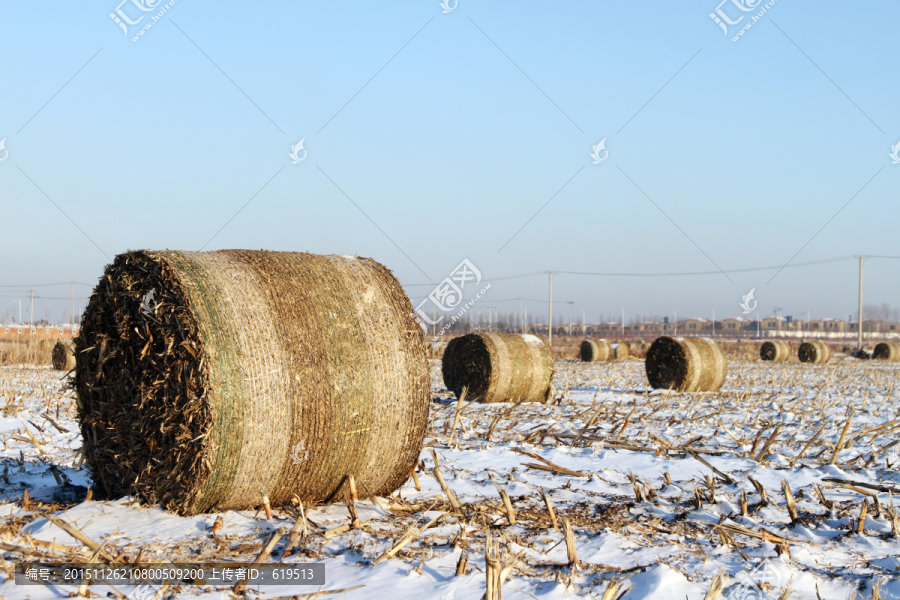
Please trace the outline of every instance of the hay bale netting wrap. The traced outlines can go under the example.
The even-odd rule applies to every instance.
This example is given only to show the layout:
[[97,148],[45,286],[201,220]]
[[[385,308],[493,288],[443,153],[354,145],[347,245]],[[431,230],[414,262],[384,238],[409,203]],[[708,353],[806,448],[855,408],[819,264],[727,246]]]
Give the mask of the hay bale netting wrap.
[[551,393],[551,385],[554,367],[549,348],[540,338],[530,334],[475,333],[452,339],[447,345],[442,362],[442,373],[445,385],[459,397],[464,387],[468,388],[466,399],[488,403],[501,402],[546,402]]
[[51,360],[54,370],[69,371],[75,368],[75,357],[73,353],[71,342],[59,340],[54,344],[51,354]]
[[767,341],[761,344],[759,356],[761,360],[766,361],[782,362],[788,360],[791,354],[791,349],[790,344],[786,341],[777,340],[773,341]]
[[664,336],[656,339],[650,346],[645,363],[645,367],[650,385],[658,389],[671,389],[678,392],[718,391],[725,381],[727,370],[727,359],[721,347],[708,338],[685,338]]
[[113,497],[130,494],[183,514],[256,507],[265,493],[273,504],[290,501],[294,494],[308,502],[324,502],[336,495],[349,473],[372,494],[387,495],[404,483],[417,460],[425,433],[430,395],[430,380],[423,337],[406,294],[389,271],[372,259],[282,252],[227,250],[214,252],[136,251],[117,256],[90,298],[76,343],[76,385],[84,450],[98,492]]
[[831,356],[831,351],[829,346],[823,342],[818,340],[802,342],[798,350],[798,357],[800,361],[804,363],[819,364],[827,362]]
[[603,338],[599,340],[585,340],[581,343],[580,350],[580,357],[583,362],[604,362],[610,360],[612,353],[612,348],[609,342]]
[[893,362],[897,362],[900,361],[900,343],[882,342],[875,346],[872,356],[873,359],[882,360]]

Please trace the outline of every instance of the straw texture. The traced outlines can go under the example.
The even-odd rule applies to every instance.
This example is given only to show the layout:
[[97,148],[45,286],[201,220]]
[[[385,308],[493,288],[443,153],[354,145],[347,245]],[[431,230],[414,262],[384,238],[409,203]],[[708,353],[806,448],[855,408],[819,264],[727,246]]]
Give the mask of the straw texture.
[[724,383],[727,371],[727,362],[724,350],[709,338],[680,338],[664,336],[656,339],[651,345],[648,351],[645,366],[649,382],[653,388],[668,389],[679,392],[718,391]]
[[604,362],[610,360],[612,353],[612,349],[610,343],[604,339],[598,340],[585,340],[581,343],[580,350],[580,357],[582,361],[589,362]]
[[874,359],[896,362],[900,361],[900,344],[894,343],[883,342],[876,345],[873,352],[872,357]]
[[554,367],[549,349],[537,336],[526,334],[512,334],[476,333],[455,338],[449,342],[443,356],[442,373],[446,387],[460,397],[463,387],[468,388],[466,399],[488,403],[499,402],[546,402],[551,392],[551,384]]
[[791,349],[790,344],[786,341],[777,340],[775,341],[767,341],[762,344],[760,348],[760,356],[761,360],[766,361],[782,362],[788,360],[791,354]]
[[254,507],[267,495],[273,505],[290,500],[295,494],[307,502],[325,502],[341,489],[346,475],[352,475],[373,494],[386,495],[404,483],[418,456],[425,433],[430,389],[424,343],[409,300],[390,272],[372,259],[282,252],[227,250],[215,252],[139,251],[118,255],[91,296],[76,344],[79,415],[86,455],[94,480],[110,498],[130,493],[183,514]]
[[801,344],[798,350],[798,357],[801,362],[805,363],[820,364],[825,363],[831,358],[831,351],[828,345],[821,341],[813,340]]

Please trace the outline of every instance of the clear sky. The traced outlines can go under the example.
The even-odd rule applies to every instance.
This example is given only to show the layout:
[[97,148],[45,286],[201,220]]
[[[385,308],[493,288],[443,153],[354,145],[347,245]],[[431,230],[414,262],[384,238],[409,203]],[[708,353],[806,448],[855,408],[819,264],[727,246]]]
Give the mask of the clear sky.
[[[478,306],[518,309],[513,298],[546,299],[548,277],[498,278],[547,271],[636,273],[717,272],[713,275],[656,277],[554,276],[554,298],[587,312],[588,320],[617,313],[717,317],[741,314],[740,298],[754,287],[759,312],[843,317],[856,311],[857,263],[849,260],[777,271],[718,272],[859,255],[898,256],[900,168],[888,155],[900,139],[900,51],[897,44],[900,3],[728,0],[718,8],[730,21],[727,36],[711,17],[717,0],[663,2],[449,2],[445,13],[437,0],[410,2],[281,2],[265,3],[128,0],[117,8],[134,26],[114,22],[117,0],[71,3],[0,3],[0,139],[5,139],[0,166],[0,312],[16,315],[24,284],[95,282],[113,255],[131,249],[259,248],[371,256],[392,269],[416,302],[466,258],[493,284]],[[870,259],[866,264],[865,302],[900,304],[899,259]],[[36,287],[35,316],[61,319],[70,287]],[[294,165],[288,153],[302,138],[306,158]],[[166,6],[170,7],[135,42],[131,39]],[[546,302],[528,302],[530,314],[546,313]],[[603,139],[605,146],[596,165],[589,153]],[[87,296],[90,285],[78,285],[76,295]]]

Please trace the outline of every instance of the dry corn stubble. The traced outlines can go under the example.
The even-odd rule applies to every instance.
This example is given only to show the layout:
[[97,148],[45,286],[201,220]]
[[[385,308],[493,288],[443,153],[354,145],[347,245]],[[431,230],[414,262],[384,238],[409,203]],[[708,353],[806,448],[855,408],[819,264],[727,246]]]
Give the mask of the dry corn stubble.
[[91,298],[76,345],[79,416],[87,460],[99,488],[112,498],[129,493],[184,514],[257,506],[264,494],[276,505],[297,496],[307,502],[322,502],[336,496],[349,473],[375,494],[386,495],[402,485],[417,458],[425,432],[429,399],[428,367],[421,332],[412,319],[412,305],[390,272],[372,259],[279,252],[228,250],[215,252],[137,251],[120,255],[107,269]]

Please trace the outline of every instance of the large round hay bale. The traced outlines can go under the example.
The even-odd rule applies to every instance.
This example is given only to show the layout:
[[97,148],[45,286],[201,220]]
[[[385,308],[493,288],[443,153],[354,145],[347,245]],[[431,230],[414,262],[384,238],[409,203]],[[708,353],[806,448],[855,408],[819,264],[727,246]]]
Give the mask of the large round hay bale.
[[78,412],[85,452],[97,491],[113,498],[129,493],[184,514],[258,506],[263,494],[274,504],[290,501],[295,494],[304,501],[321,502],[334,497],[350,474],[371,494],[387,495],[403,484],[417,460],[425,433],[430,396],[430,380],[423,337],[406,294],[389,271],[373,259],[282,252],[227,250],[214,252],[136,251],[117,256],[92,294],[76,341]]
[[52,364],[54,369],[64,371],[69,371],[75,368],[75,357],[73,353],[71,343],[59,339],[52,348],[51,355]]
[[585,340],[581,343],[580,352],[580,357],[582,361],[589,362],[604,362],[609,360],[612,355],[612,349],[610,343],[604,339],[598,340]]
[[791,354],[790,344],[786,341],[779,340],[762,342],[759,355],[761,360],[766,361],[782,362],[788,360]]
[[680,338],[664,336],[656,339],[651,345],[648,351],[645,366],[649,382],[652,387],[660,389],[669,389],[680,392],[717,391],[724,383],[727,371],[727,362],[725,354],[721,347],[708,338]]
[[827,362],[831,356],[831,351],[829,346],[823,342],[818,340],[803,342],[798,349],[798,357],[800,361],[804,363],[821,364]]
[[617,360],[624,360],[630,358],[630,348],[628,343],[624,342],[620,342],[612,345],[612,357]]
[[466,399],[488,403],[499,402],[546,402],[551,392],[551,383],[554,367],[549,349],[540,338],[529,334],[476,333],[455,338],[448,343],[443,357],[442,372],[446,387],[459,397],[464,387],[468,389]]
[[876,345],[871,358],[893,362],[900,361],[900,344],[887,342],[883,342]]

